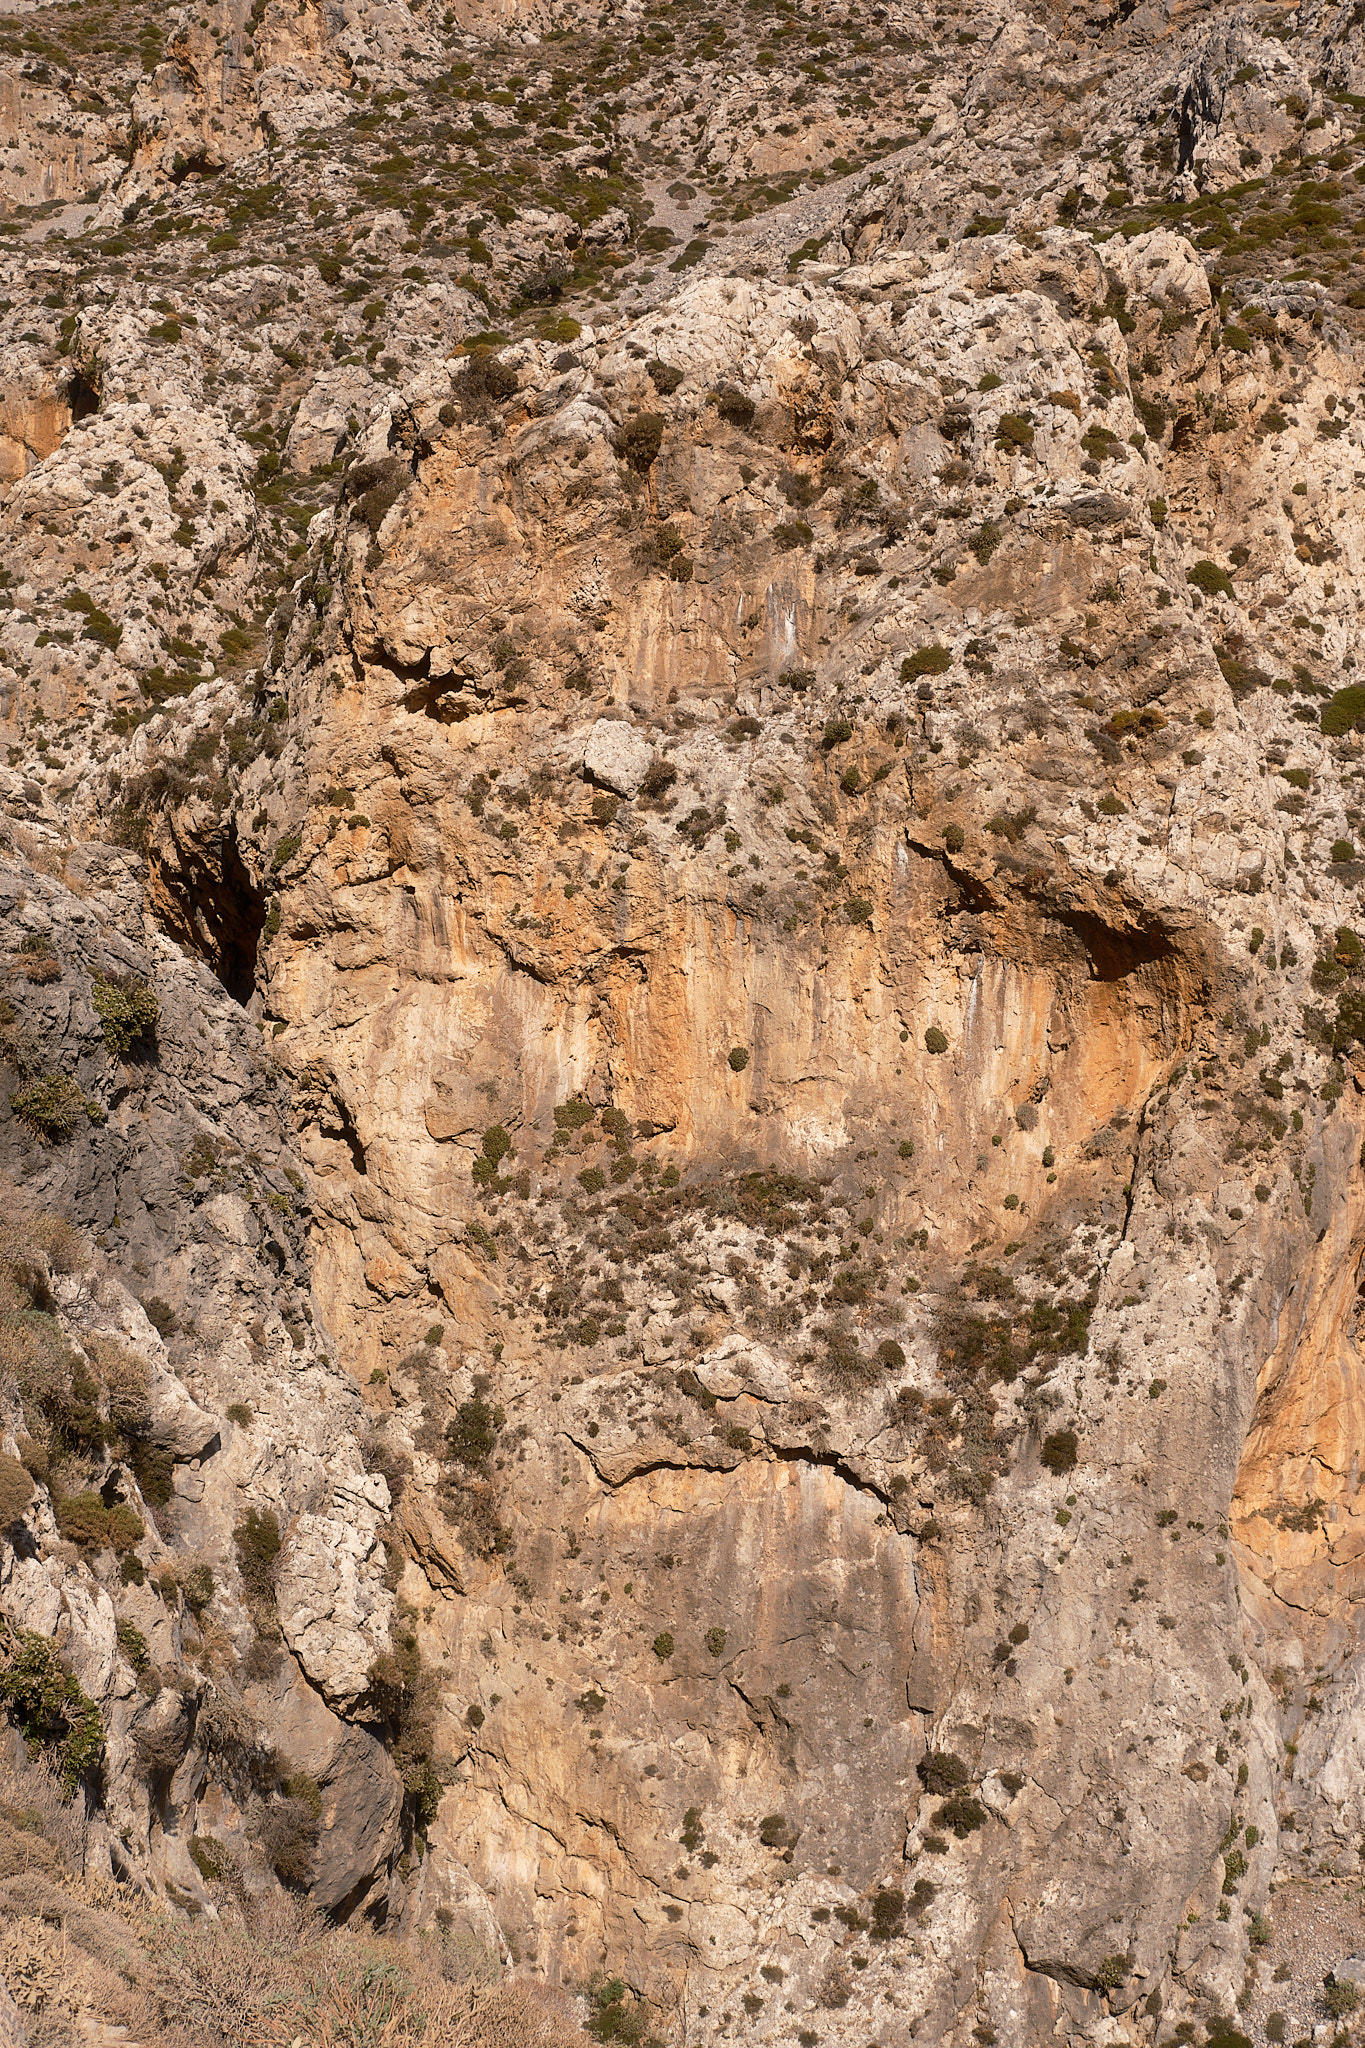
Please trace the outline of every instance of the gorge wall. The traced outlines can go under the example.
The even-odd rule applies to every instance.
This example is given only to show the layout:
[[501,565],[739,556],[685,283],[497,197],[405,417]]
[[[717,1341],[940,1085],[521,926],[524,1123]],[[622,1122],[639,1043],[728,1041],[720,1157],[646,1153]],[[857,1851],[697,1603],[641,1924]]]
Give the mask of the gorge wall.
[[776,3],[715,22],[689,10],[292,10],[270,5],[142,27],[91,107],[104,17],[62,7],[14,16],[1,531],[3,1238],[0,1616],[55,1645],[101,1715],[103,1780],[87,1773],[92,1869],[210,1917],[278,1880],[353,1926],[456,1930],[470,1955],[585,1995],[593,2031],[828,2044],[1278,2039],[1324,2022],[1319,1949],[1286,1938],[1308,1900],[1331,1965],[1351,1955],[1362,1837],[1358,1308],[1365,1221],[1363,582],[1365,29],[1349,5],[808,16]]

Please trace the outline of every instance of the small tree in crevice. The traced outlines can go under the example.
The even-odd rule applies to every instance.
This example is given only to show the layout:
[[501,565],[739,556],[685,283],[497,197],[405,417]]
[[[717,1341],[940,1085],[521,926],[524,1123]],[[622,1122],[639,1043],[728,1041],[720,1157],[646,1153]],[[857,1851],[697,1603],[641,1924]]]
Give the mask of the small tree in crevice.
[[435,1674],[424,1666],[414,1628],[415,1611],[400,1606],[400,1624],[395,1631],[393,1648],[379,1653],[368,1670],[368,1710],[391,1756],[404,1787],[409,1820],[414,1828],[423,1833],[433,1820],[444,1789],[433,1762],[439,1690]]
[[274,1616],[276,1579],[282,1542],[277,1518],[273,1511],[249,1508],[243,1522],[234,1527],[233,1538],[244,1593],[260,1634],[264,1619]]

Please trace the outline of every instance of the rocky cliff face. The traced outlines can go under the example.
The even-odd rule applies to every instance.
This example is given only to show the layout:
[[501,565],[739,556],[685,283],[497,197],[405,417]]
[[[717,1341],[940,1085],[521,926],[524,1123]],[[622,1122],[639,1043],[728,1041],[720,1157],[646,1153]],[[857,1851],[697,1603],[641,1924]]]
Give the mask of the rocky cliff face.
[[[1365,1238],[1360,637],[1365,34],[1350,7],[862,21],[759,8],[720,23],[675,6],[650,16],[251,13],[172,25],[44,194],[13,185],[3,644],[6,1153],[14,1183],[4,1443],[25,1505],[5,1535],[0,1605],[12,1624],[57,1642],[103,1719],[107,1865],[214,1913],[225,1905],[205,1839],[347,1914],[409,1932],[436,1919],[551,1984],[597,1985],[596,2020],[679,2040],[1163,2042],[1321,2022],[1315,1949],[1281,1940],[1306,1896],[1344,1958],[1360,1834],[1358,1273]],[[15,132],[54,87],[16,16]]]

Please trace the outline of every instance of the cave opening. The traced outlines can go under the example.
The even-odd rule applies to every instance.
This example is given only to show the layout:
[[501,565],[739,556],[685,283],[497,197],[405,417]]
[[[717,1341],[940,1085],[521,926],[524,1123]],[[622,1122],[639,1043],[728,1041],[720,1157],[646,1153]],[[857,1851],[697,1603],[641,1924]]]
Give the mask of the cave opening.
[[68,387],[67,396],[73,423],[99,413],[102,398],[98,389],[78,367],[72,372]]

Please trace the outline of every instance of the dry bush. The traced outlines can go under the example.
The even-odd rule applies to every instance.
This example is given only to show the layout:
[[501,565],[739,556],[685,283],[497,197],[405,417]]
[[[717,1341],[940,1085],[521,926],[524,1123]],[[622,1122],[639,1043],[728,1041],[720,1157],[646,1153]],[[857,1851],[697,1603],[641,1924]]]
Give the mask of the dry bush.
[[319,1817],[309,1799],[288,1796],[258,1807],[251,1825],[252,1836],[281,1883],[303,1886],[308,1881],[321,1828]]
[[31,2048],[84,2048],[78,2023],[99,1975],[84,1954],[70,1946],[63,1930],[35,1917],[7,1917],[0,1929],[0,1977],[21,2012]]
[[195,1741],[207,1760],[215,1764],[239,1797],[244,1800],[251,1789],[279,1775],[279,1757],[236,1691],[220,1683],[201,1706],[195,1724]]
[[[120,2025],[145,2048],[284,2048],[300,2039],[315,2048],[499,2048],[589,2048],[565,1994],[528,1983],[490,1981],[498,1966],[480,1949],[462,1972],[460,1943],[432,1932],[407,1945],[328,1926],[305,1901],[276,1892],[252,1899],[238,1886],[231,1918],[184,1920],[157,1903],[112,1913],[97,1902],[114,1888],[78,1878],[83,1843],[60,1837],[75,1822],[50,1775],[13,1751],[0,1756],[0,1969],[22,2010],[31,2048],[74,2048],[89,2041],[91,2019]],[[32,1802],[32,1840],[46,1855],[48,1867],[10,1874],[5,1868],[4,1840],[19,1830],[7,1822],[12,1797]],[[43,1839],[45,1830],[60,1838],[59,1851]]]
[[89,1255],[82,1237],[69,1220],[55,1213],[44,1212],[27,1219],[26,1230],[30,1243],[44,1253],[51,1271],[56,1274],[67,1276],[83,1271],[89,1265]]
[[9,1177],[0,1175],[0,1290],[0,1313],[48,1304],[52,1268],[46,1253],[29,1226],[21,1191]]
[[51,1406],[65,1404],[71,1393],[73,1364],[77,1360],[54,1317],[33,1308],[20,1314],[0,1317],[0,1390],[18,1393],[27,1405],[44,1412]]
[[122,1432],[142,1432],[149,1421],[148,1391],[150,1368],[146,1360],[113,1337],[95,1332],[83,1339],[83,1347],[99,1371],[107,1396],[110,1421]]
[[[317,1925],[301,1914],[285,1916],[262,1910],[255,1914],[250,1927],[219,1922],[161,1925],[154,2002],[156,2030],[146,2048],[169,2048],[239,2048],[240,2043],[275,2039],[264,2031],[271,2007],[303,1989],[308,1961],[317,1942]],[[291,2041],[298,2029],[282,2038]]]
[[20,1461],[0,1452],[0,1529],[9,1528],[24,1513],[32,1498],[34,1489],[31,1477]]
[[19,1872],[37,1868],[50,1873],[79,1873],[84,1867],[87,1833],[83,1801],[65,1801],[59,1776],[45,1760],[31,1756],[17,1729],[0,1728],[0,1877],[11,1878]]
[[344,1930],[329,1931],[308,1906],[276,1895],[248,1906],[248,1924],[200,1921],[167,1928],[164,1919],[156,1923],[157,1978],[154,2019],[139,2035],[147,2048],[286,2048],[301,2037],[312,2048],[416,2048],[560,2048],[588,2048],[564,1994],[520,1982],[492,1984],[473,1977],[458,1985],[448,1982],[443,1965],[446,1945],[432,1935],[406,1946]]
[[431,2036],[432,2048],[586,2048],[587,2037],[577,2025],[568,1998],[548,1988],[514,1980],[470,1999],[467,2011],[441,2024]]
[[163,1724],[141,1725],[133,1731],[133,1751],[140,1774],[148,1781],[169,1778],[177,1770],[187,1751],[188,1735],[183,1716],[178,1715],[174,1720]]
[[138,2023],[147,2015],[138,1987],[152,1978],[151,1965],[137,1930],[104,1906],[120,1897],[110,1881],[82,1876],[88,1835],[83,1801],[64,1802],[58,1776],[44,1762],[31,1758],[16,1732],[0,1732],[0,1974],[20,2008],[30,2048],[89,2048],[88,2015],[127,2026],[133,2039],[143,2039]]

